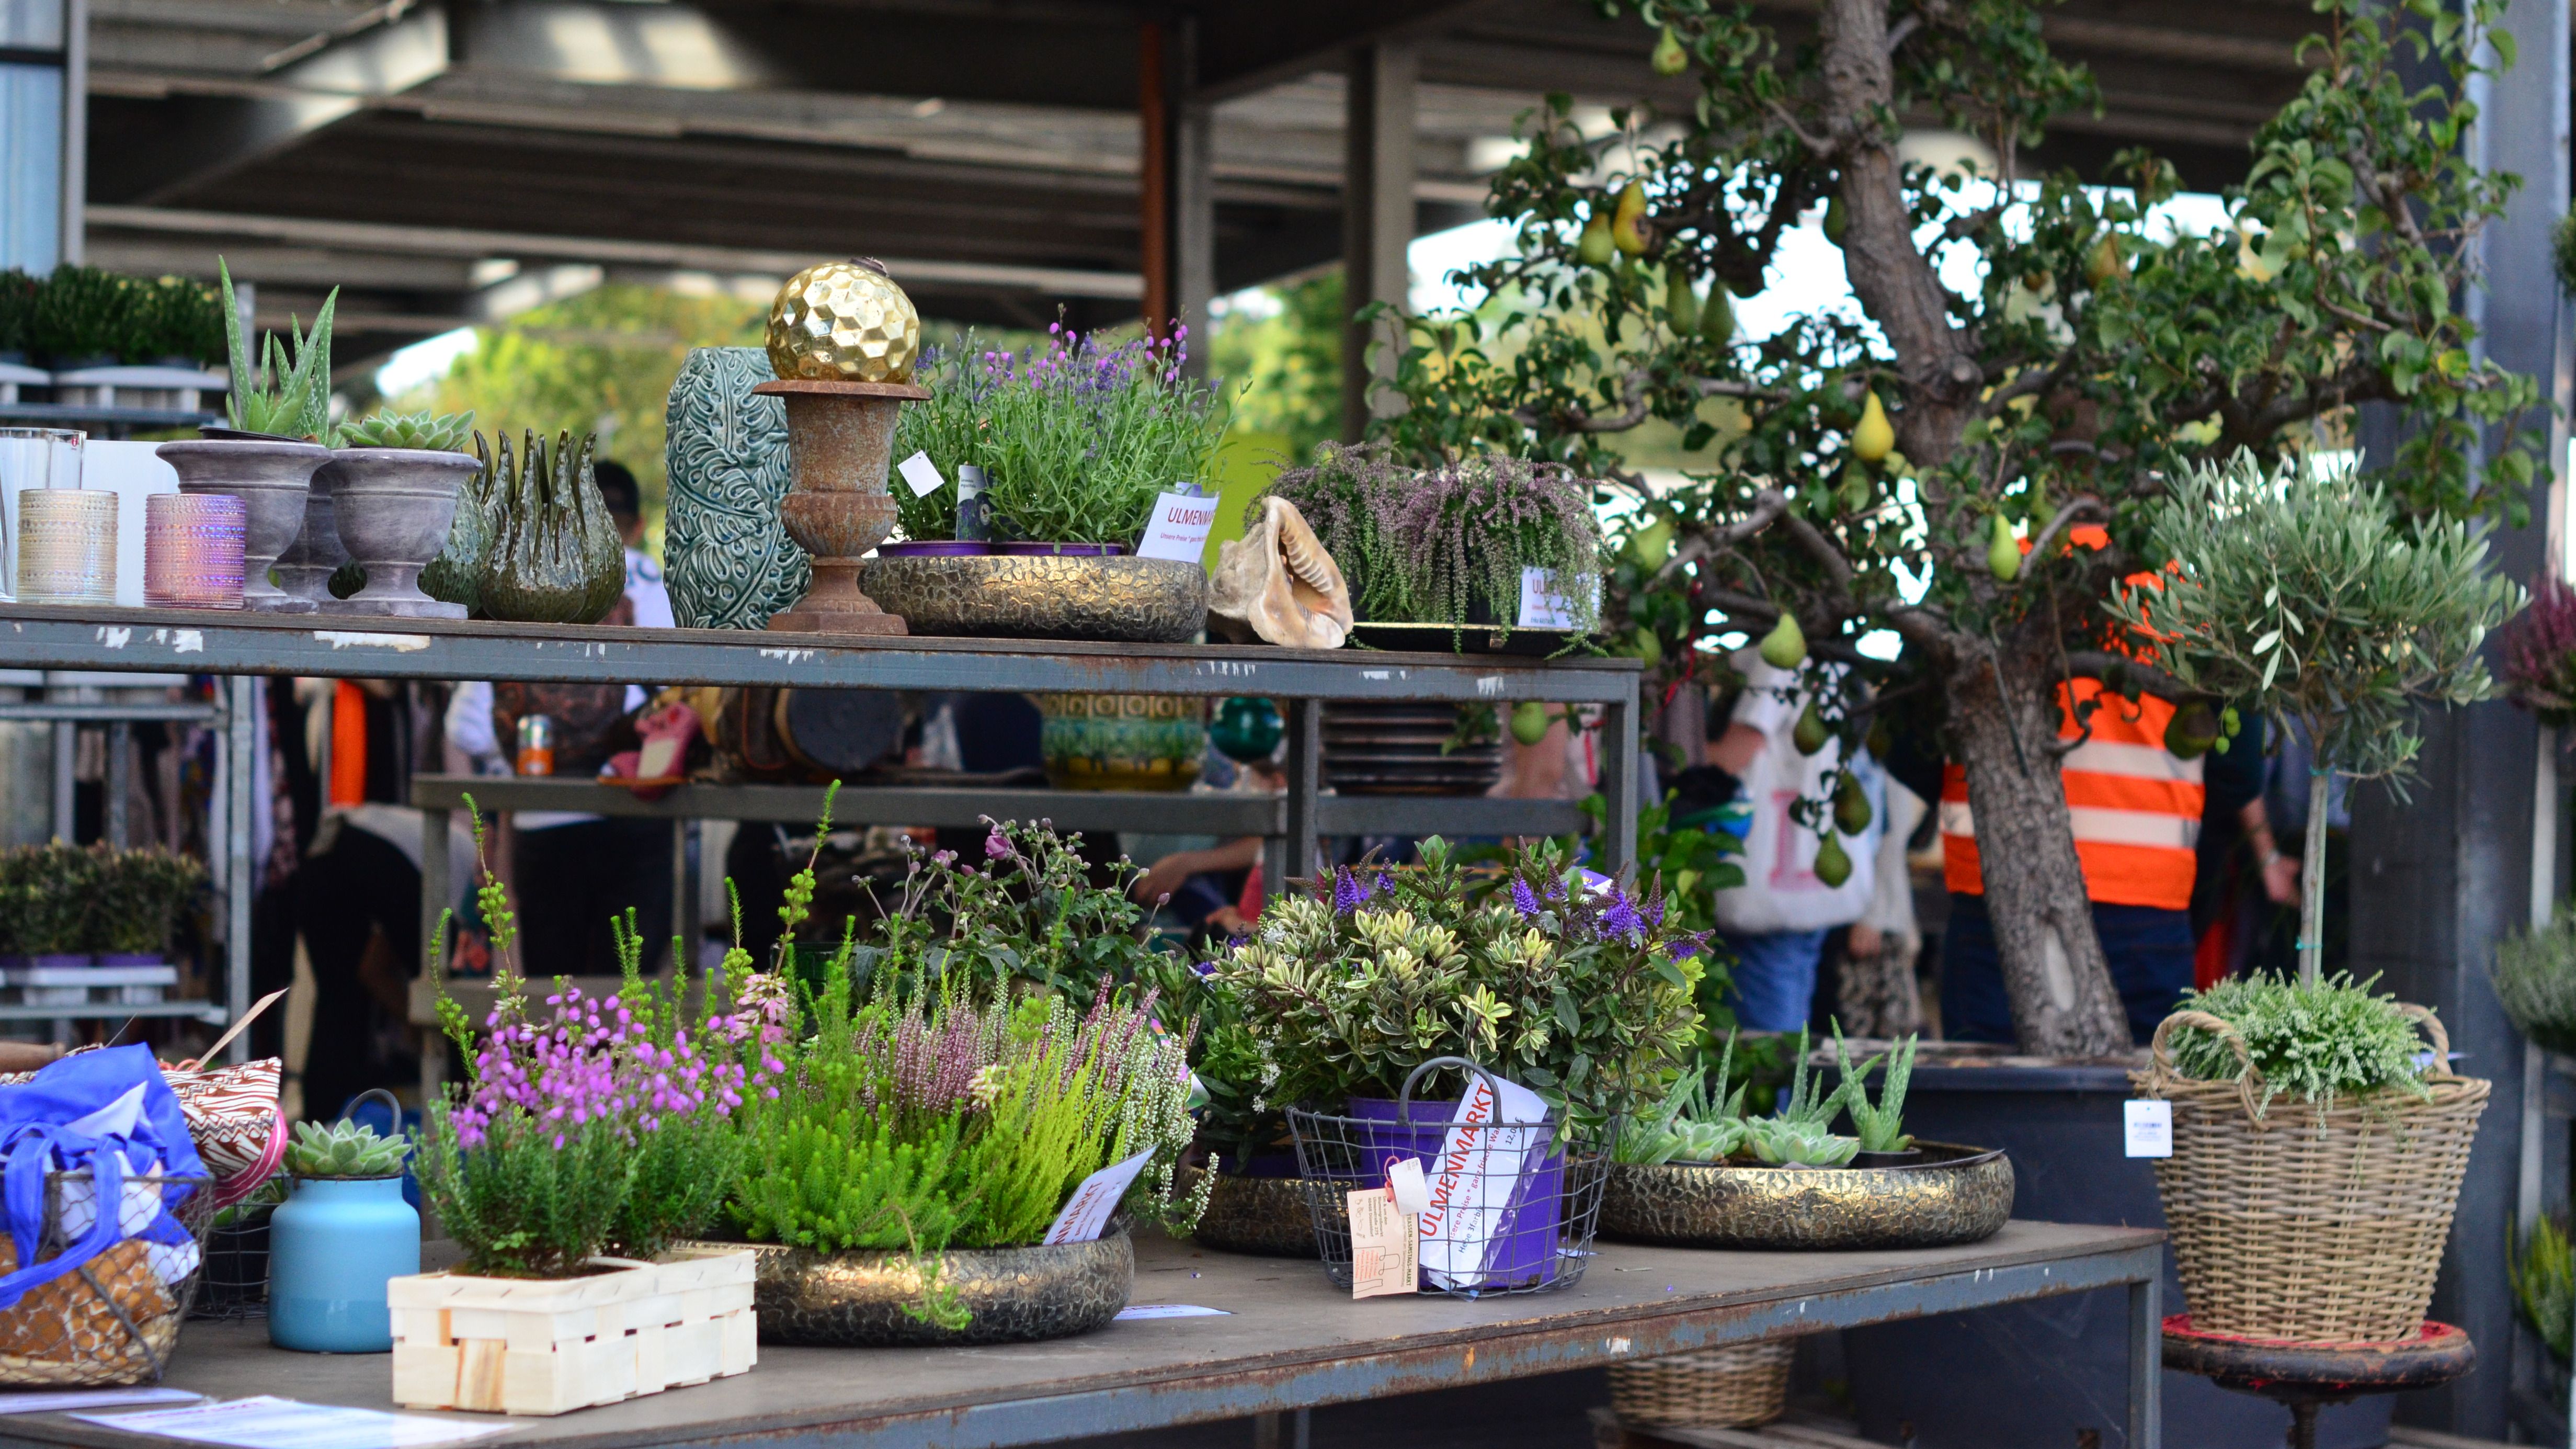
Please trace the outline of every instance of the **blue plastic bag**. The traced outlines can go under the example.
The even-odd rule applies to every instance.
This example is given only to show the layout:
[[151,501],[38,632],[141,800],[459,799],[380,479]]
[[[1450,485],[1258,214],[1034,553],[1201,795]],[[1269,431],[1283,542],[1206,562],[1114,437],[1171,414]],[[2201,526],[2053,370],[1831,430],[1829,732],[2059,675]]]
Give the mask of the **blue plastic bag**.
[[[166,1177],[206,1178],[206,1169],[193,1146],[180,1104],[168,1087],[149,1048],[137,1045],[65,1056],[23,1084],[0,1088],[0,1195],[19,1267],[0,1278],[0,1311],[14,1308],[26,1292],[74,1270],[129,1236],[194,1253],[194,1237],[169,1211],[196,1189],[187,1183],[165,1186],[154,1216],[131,1232],[125,1224],[125,1178],[155,1171]],[[95,1194],[87,1230],[55,1258],[36,1261],[44,1238],[48,1173],[88,1171]]]

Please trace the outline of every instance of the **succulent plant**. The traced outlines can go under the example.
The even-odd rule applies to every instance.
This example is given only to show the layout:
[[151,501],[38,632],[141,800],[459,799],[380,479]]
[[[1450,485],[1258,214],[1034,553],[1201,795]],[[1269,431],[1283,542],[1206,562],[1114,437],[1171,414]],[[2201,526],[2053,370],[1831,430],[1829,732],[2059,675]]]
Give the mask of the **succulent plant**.
[[1619,1162],[1649,1165],[1672,1163],[1721,1163],[1745,1146],[1750,1128],[1743,1114],[1749,1079],[1727,1094],[1724,1089],[1732,1074],[1732,1056],[1737,1036],[1731,1031],[1713,1076],[1705,1066],[1685,1074],[1650,1113],[1624,1122],[1614,1155]]
[[1919,1043],[1918,1037],[1910,1036],[1886,1056],[1887,1069],[1878,1103],[1871,1103],[1865,1079],[1882,1058],[1873,1057],[1855,1068],[1837,1020],[1834,1024],[1836,1057],[1846,1109],[1865,1152],[1904,1152],[1913,1146],[1913,1137],[1902,1132],[1902,1111]]
[[405,1137],[382,1137],[369,1126],[344,1120],[325,1126],[309,1122],[297,1123],[283,1160],[289,1173],[300,1178],[337,1179],[382,1179],[401,1174],[411,1145]]
[[218,259],[231,384],[227,405],[230,425],[240,431],[303,439],[320,439],[329,432],[330,348],[337,287],[326,297],[309,334],[290,317],[292,352],[271,333],[262,335],[261,367],[253,368],[236,297],[225,262]]
[[425,410],[411,415],[382,411],[341,428],[339,446],[462,452],[475,414],[470,410],[460,414],[438,414]]
[[1834,1167],[1848,1163],[1860,1150],[1860,1139],[1833,1134],[1821,1124],[1785,1118],[1754,1119],[1746,1124],[1747,1143],[1762,1162],[1774,1166]]

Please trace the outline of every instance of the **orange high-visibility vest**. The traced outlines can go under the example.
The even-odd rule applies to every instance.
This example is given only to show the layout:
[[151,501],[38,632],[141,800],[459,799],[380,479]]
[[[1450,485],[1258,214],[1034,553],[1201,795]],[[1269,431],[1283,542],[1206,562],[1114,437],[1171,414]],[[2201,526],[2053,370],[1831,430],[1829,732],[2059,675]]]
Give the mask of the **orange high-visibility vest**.
[[[2182,760],[2167,752],[2162,739],[2177,707],[2149,694],[2134,704],[2112,693],[2092,712],[2090,738],[2062,758],[2062,780],[2090,901],[2187,911],[2195,877],[2195,853],[2205,798],[2202,760]],[[1948,890],[1958,893],[1983,893],[1965,769],[1953,762],[1945,767],[1939,815]],[[2100,682],[2081,678],[2060,686],[2061,738],[2075,738],[2074,704],[2101,694]]]

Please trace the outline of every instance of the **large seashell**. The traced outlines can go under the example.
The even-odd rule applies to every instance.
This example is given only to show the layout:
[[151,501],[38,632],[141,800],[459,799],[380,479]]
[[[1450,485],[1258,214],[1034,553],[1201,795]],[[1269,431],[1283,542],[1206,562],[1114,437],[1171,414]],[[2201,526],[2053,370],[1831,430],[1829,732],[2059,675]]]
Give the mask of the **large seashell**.
[[1279,497],[1264,498],[1262,514],[1241,539],[1221,545],[1219,565],[1210,583],[1210,625],[1240,643],[1254,637],[1284,647],[1327,649],[1342,647],[1354,622],[1349,592],[1343,573],[1294,505]]

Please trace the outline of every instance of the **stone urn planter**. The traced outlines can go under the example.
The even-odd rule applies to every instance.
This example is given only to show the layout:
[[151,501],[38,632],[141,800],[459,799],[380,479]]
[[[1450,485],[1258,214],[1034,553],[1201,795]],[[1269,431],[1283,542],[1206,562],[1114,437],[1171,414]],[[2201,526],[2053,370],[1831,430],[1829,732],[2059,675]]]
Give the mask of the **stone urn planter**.
[[779,501],[779,522],[812,562],[812,586],[794,606],[771,617],[766,628],[775,631],[881,636],[906,634],[905,619],[883,608],[859,588],[865,557],[893,531],[898,511],[886,485],[896,420],[903,402],[928,399],[929,391],[909,384],[793,378],[758,384],[754,394],[780,396],[784,403],[795,487]]
[[279,587],[292,597],[312,604],[316,610],[329,611],[339,603],[328,591],[328,580],[350,557],[339,536],[333,492],[337,463],[325,463],[314,475],[307,492],[303,526],[293,543],[279,557],[273,570]]
[[328,479],[328,505],[335,514],[339,541],[366,573],[367,585],[350,599],[324,601],[324,611],[376,617],[465,618],[465,606],[431,598],[418,587],[419,574],[447,543],[462,484],[480,469],[476,459],[455,451],[382,448],[340,449],[315,484],[318,492]]
[[303,530],[311,481],[316,470],[331,459],[331,451],[318,444],[280,438],[238,436],[163,443],[155,451],[178,474],[181,493],[234,496],[243,502],[245,515],[244,608],[253,611],[289,614],[315,613],[313,602],[292,596],[269,581],[269,570]]

